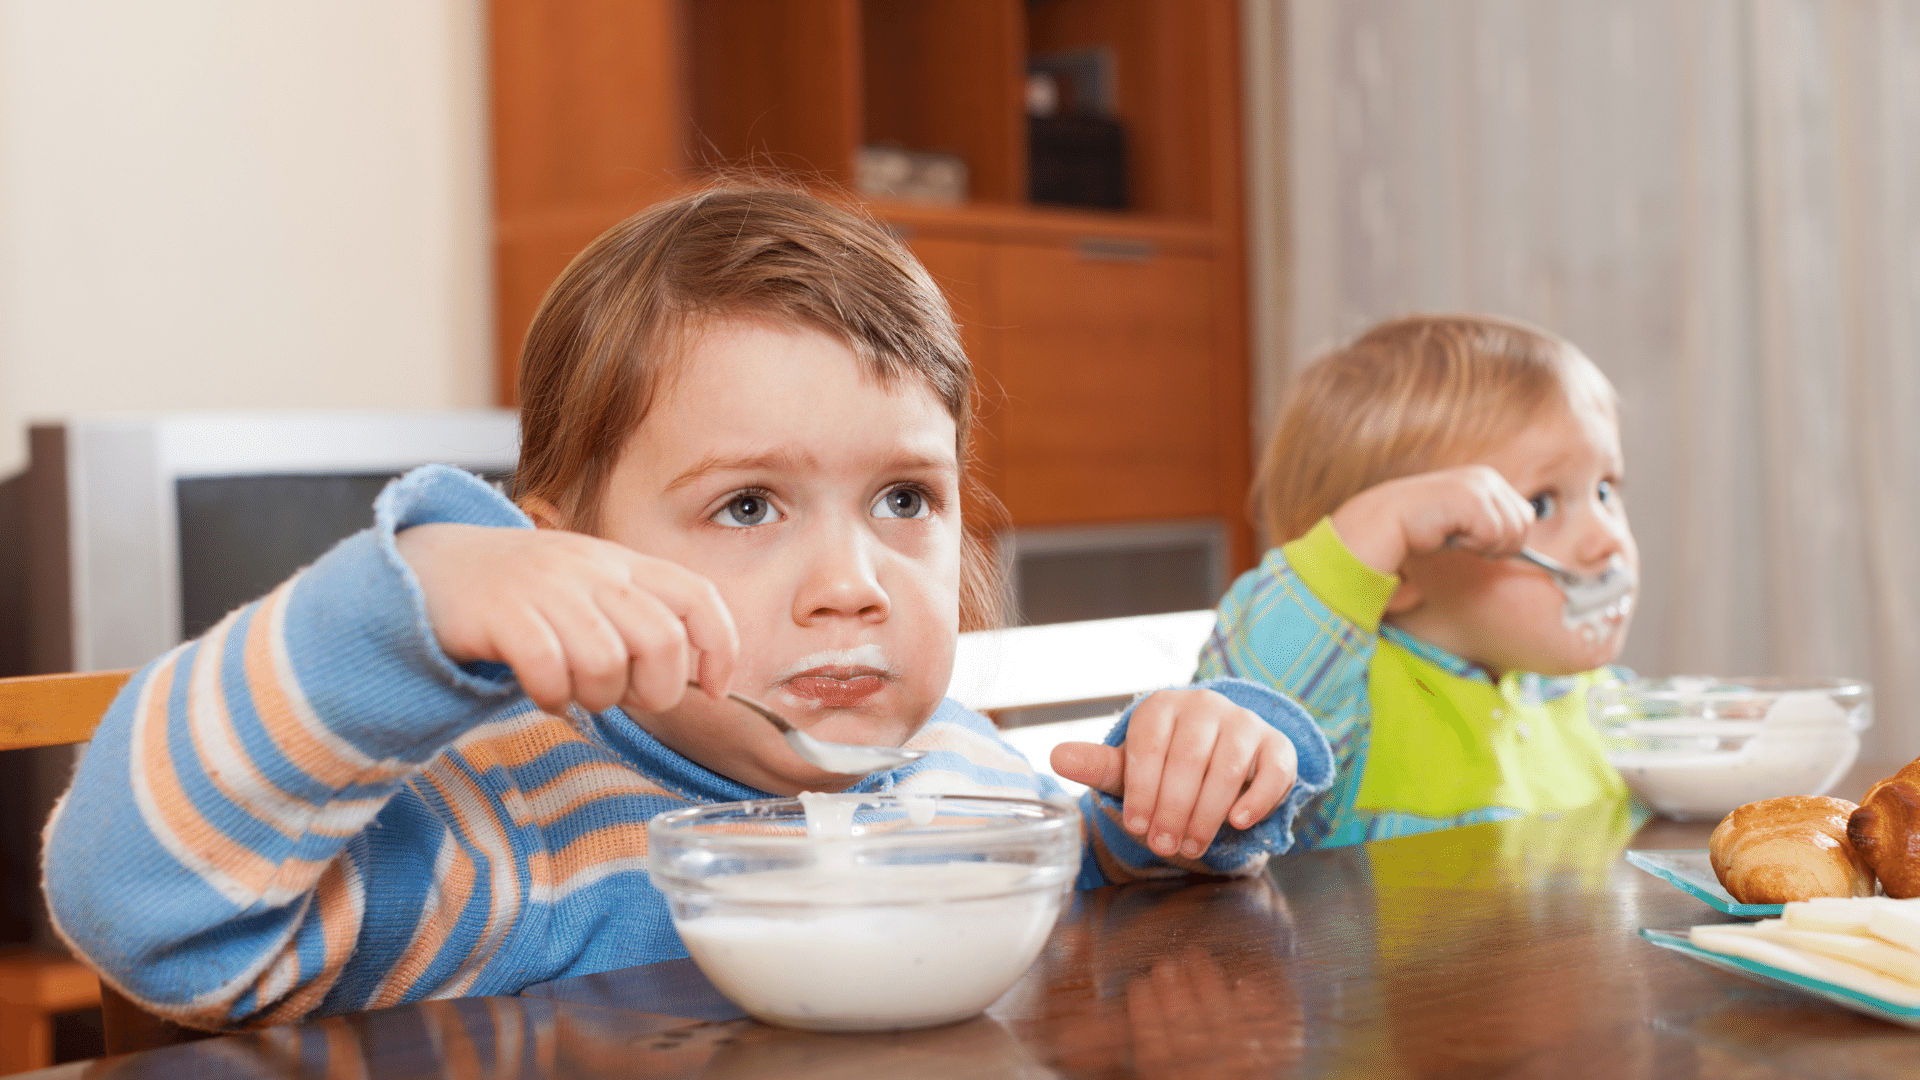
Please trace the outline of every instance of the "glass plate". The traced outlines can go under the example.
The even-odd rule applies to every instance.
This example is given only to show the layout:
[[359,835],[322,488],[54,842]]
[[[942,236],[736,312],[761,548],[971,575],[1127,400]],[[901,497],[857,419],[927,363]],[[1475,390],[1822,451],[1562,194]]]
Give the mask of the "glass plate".
[[1741,957],[1725,955],[1701,949],[1691,943],[1686,932],[1641,929],[1640,935],[1652,944],[1683,954],[1707,964],[1769,984],[1810,994],[1849,1009],[1908,1027],[1920,1028],[1920,1007],[1905,1006],[1866,993]]
[[1754,919],[1776,917],[1782,914],[1784,904],[1747,904],[1736,901],[1720,884],[1712,868],[1708,851],[1703,849],[1688,850],[1625,851],[1625,858],[1629,863],[1686,891],[1718,911],[1738,917]]

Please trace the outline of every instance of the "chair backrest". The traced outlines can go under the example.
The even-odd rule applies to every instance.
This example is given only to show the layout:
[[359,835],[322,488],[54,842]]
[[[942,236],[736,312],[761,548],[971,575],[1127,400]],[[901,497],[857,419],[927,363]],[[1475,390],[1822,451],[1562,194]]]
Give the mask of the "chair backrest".
[[1201,648],[1215,626],[1215,612],[1204,610],[972,632],[960,635],[949,695],[979,712],[1092,701],[1124,696],[1190,681]]
[[[88,741],[118,692],[135,672],[131,669],[101,672],[42,675],[0,679],[0,751],[66,745]],[[100,986],[105,1048],[110,1055],[157,1048],[206,1037],[210,1034],[182,1028],[144,1012],[103,981]]]
[[64,745],[88,741],[114,697],[134,672],[130,669],[102,672],[41,675],[0,679],[0,751]]
[[[960,635],[949,695],[976,710],[991,715],[1009,710],[1104,701],[1189,682],[1216,620],[1213,610],[1206,610],[974,632]],[[1055,776],[1070,793],[1078,794],[1080,785],[1053,775],[1049,761],[1053,747],[1068,741],[1101,741],[1112,726],[1116,713],[1104,709],[1098,716],[1004,728],[1001,734],[1039,770]]]

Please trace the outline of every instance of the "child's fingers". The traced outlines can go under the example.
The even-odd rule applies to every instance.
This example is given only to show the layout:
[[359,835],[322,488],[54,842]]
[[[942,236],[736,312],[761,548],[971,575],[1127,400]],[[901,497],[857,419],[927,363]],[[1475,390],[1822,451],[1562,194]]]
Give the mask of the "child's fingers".
[[678,704],[684,695],[694,663],[687,625],[654,594],[639,588],[627,587],[606,591],[600,604],[622,640],[618,689],[631,695],[648,712],[661,712]]
[[497,621],[483,654],[497,659],[511,668],[522,690],[545,713],[564,716],[567,704],[572,700],[572,682],[560,640],[543,615],[531,608],[506,609],[496,613]]
[[1523,541],[1532,520],[1531,507],[1496,469],[1476,464],[1412,479],[1414,506],[1427,505],[1427,510],[1413,510],[1415,524],[1409,534],[1410,551],[1417,553],[1445,546],[1494,558],[1513,553]]
[[1494,557],[1512,554],[1523,544],[1533,517],[1530,505],[1497,474],[1493,474],[1492,480],[1472,486],[1469,501],[1453,539],[1454,546],[1479,554]]
[[[1244,724],[1236,730],[1223,731],[1216,740],[1205,779],[1185,826],[1182,854],[1196,859],[1208,848],[1240,796],[1254,768],[1260,741],[1259,732]],[[1250,717],[1251,723],[1265,725],[1256,717]]]
[[618,702],[625,694],[628,670],[628,645],[596,596],[557,592],[542,598],[539,610],[558,642],[568,683],[568,700],[596,713]]
[[1206,781],[1219,730],[1218,722],[1206,707],[1209,703],[1197,703],[1189,700],[1173,729],[1167,748],[1147,845],[1162,857],[1170,857],[1183,851],[1183,838],[1187,835],[1190,817]]
[[1496,472],[1497,485],[1489,492],[1490,512],[1496,523],[1493,545],[1498,555],[1512,555],[1524,544],[1535,517],[1531,504]]
[[684,638],[699,655],[694,676],[711,698],[722,698],[728,690],[739,650],[738,634],[732,617],[716,587],[708,580],[673,563],[629,552],[631,581],[661,602],[684,626]]
[[1174,693],[1164,691],[1150,696],[1133,709],[1121,749],[1125,757],[1122,799],[1123,823],[1128,831],[1138,836],[1146,836],[1155,813],[1163,766],[1171,734]]
[[1229,821],[1237,828],[1246,828],[1272,814],[1291,789],[1297,777],[1297,751],[1290,740],[1278,732],[1273,732],[1273,737],[1266,741],[1255,761],[1252,779],[1229,813]]
[[1050,756],[1050,763],[1056,775],[1117,797],[1124,793],[1125,756],[1120,748],[1085,742],[1066,742],[1056,746]]

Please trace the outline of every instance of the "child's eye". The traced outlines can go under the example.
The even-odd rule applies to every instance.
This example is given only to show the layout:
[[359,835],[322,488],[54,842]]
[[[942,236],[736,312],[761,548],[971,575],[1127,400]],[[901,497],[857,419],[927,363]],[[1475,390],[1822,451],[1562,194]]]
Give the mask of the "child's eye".
[[899,487],[886,492],[874,503],[873,512],[875,516],[907,519],[927,517],[930,513],[930,502],[922,492],[912,487]]
[[1536,520],[1544,521],[1552,517],[1557,508],[1557,499],[1550,493],[1540,493],[1530,498],[1529,502],[1535,514]]
[[1610,480],[1601,480],[1597,486],[1597,496],[1602,505],[1613,505],[1618,498],[1615,483]]
[[782,516],[772,505],[765,495],[753,492],[743,492],[735,496],[709,519],[722,526],[742,528],[782,521]]

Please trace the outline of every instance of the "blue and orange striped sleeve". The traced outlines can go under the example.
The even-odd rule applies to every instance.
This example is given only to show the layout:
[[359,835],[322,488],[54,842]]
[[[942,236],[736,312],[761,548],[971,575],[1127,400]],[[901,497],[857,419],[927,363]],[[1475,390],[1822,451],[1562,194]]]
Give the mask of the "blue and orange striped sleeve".
[[110,708],[48,826],[45,847],[46,892],[56,929],[71,947],[136,1002],[171,1020],[207,1029],[297,1017],[315,1009],[345,970],[370,912],[365,833],[395,793],[461,733],[524,701],[509,676],[464,671],[442,655],[425,620],[416,585],[391,540],[430,506],[436,519],[525,527],[515,510],[474,478],[442,468],[413,474],[381,495],[377,528],[357,534],[267,596],[230,614],[202,638],[177,647],[140,671]]

